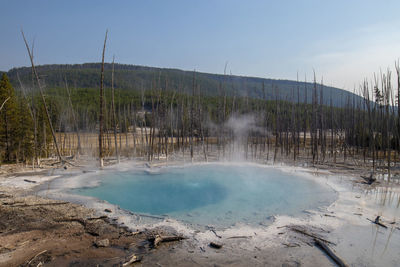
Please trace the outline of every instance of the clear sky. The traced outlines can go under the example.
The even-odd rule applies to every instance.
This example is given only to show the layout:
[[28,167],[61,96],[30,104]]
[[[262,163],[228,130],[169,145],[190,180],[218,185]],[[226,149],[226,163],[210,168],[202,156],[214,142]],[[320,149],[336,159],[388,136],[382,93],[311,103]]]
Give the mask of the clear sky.
[[223,74],[226,61],[228,73],[269,78],[296,79],[297,71],[302,79],[306,75],[310,77],[314,68],[319,78],[323,77],[325,84],[353,90],[364,79],[380,69],[394,68],[394,63],[400,56],[400,1],[344,0],[292,0],[258,1],[214,0],[133,0],[129,1],[69,0],[0,0],[0,13],[1,36],[0,45],[0,70],[8,70],[13,67],[28,66],[29,62],[20,32],[22,26],[29,42],[35,41],[35,60],[37,64],[100,62],[105,29],[109,29],[109,39],[106,60],[111,61],[113,54],[119,63],[176,68]]

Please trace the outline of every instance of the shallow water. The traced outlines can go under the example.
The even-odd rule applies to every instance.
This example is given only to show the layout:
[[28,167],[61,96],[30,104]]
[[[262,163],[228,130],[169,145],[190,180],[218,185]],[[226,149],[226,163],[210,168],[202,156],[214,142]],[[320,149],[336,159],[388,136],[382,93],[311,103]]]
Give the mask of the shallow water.
[[271,215],[288,215],[297,216],[303,214],[304,210],[313,209],[323,206],[327,206],[335,200],[336,196],[333,190],[328,187],[309,179],[284,172],[277,169],[260,167],[253,165],[240,165],[207,164],[179,168],[175,167],[162,168],[155,171],[141,171],[135,170],[106,172],[91,178],[100,180],[100,185],[96,187],[74,189],[74,193],[98,198],[120,206],[120,207],[133,212],[155,215],[165,215],[193,225],[211,225],[217,227],[228,227],[237,223],[254,224],[268,224]]

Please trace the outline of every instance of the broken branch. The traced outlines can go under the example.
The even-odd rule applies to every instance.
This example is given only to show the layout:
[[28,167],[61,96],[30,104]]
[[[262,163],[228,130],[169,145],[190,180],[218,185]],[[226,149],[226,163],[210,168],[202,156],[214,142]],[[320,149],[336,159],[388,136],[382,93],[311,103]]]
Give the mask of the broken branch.
[[343,267],[347,267],[348,265],[339,257],[324,243],[317,239],[314,239],[315,245],[322,249],[338,266]]

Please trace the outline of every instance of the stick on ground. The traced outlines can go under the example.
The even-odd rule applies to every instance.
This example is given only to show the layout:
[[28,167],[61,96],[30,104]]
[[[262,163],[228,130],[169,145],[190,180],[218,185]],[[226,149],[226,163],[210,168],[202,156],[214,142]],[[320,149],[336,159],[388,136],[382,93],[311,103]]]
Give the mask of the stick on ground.
[[294,227],[290,227],[290,229],[294,231],[302,234],[313,238],[329,244],[335,245],[334,243],[330,241],[315,235],[315,234],[310,233],[304,230]]
[[183,240],[188,238],[181,236],[163,236],[157,235],[153,238],[149,240],[153,242],[153,247],[156,248],[160,243],[165,242],[170,242]]
[[339,257],[323,242],[317,239],[314,239],[315,245],[322,249],[338,266],[343,267],[348,267],[348,265]]
[[384,228],[387,228],[387,226],[383,224],[380,220],[380,216],[377,216],[375,220],[374,221],[370,219],[367,218],[368,220],[375,224],[380,226]]

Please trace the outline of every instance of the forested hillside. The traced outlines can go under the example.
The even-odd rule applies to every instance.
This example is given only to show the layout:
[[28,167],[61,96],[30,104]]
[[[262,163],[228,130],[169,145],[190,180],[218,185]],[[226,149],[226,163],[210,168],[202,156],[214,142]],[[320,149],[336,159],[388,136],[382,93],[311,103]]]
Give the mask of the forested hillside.
[[[277,99],[298,102],[296,101],[311,103],[312,99],[312,92],[313,84],[302,81],[279,80],[240,76],[203,73],[196,72],[196,81],[203,95],[216,96],[221,96],[225,95],[230,96],[258,98],[269,100],[273,100]],[[192,87],[193,71],[185,71],[176,69],[158,68],[131,65],[115,64],[115,69],[114,86],[119,89],[140,91],[143,90],[150,90],[154,84],[162,81],[161,86],[168,90],[180,92],[190,93]],[[66,81],[71,87],[80,88],[99,88],[99,75],[100,63],[85,63],[87,64],[63,65],[46,65],[38,66],[37,69],[42,81],[47,88],[64,87]],[[358,102],[361,98],[347,91],[333,87],[323,86],[323,92],[325,104],[330,104],[330,97],[334,106],[344,106],[353,95]],[[27,84],[31,83],[31,68],[26,67],[12,69],[7,73],[13,86],[17,89],[20,87],[18,76],[23,84]],[[105,87],[111,87],[111,64],[105,64]],[[309,81],[312,82],[313,77],[309,77]]]

